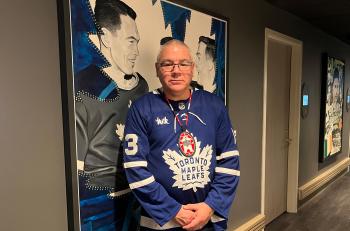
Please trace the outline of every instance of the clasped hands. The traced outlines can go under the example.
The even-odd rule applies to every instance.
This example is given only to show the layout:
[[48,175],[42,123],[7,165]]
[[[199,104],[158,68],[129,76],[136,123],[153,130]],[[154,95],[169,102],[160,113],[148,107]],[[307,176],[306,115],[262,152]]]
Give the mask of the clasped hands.
[[214,212],[213,209],[203,202],[200,203],[183,205],[182,206],[178,213],[176,214],[175,219],[182,227],[184,229],[190,231],[198,230],[202,228],[207,224]]

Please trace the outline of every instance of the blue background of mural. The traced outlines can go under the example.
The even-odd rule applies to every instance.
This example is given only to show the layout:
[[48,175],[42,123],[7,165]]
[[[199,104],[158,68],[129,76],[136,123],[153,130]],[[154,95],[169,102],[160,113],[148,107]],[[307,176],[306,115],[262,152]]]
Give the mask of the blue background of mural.
[[161,1],[161,6],[162,6],[165,25],[165,30],[169,24],[170,24],[172,33],[172,37],[178,40],[184,41],[185,36],[186,32],[186,21],[190,22],[191,15],[191,11],[187,9],[178,6],[165,2]]
[[224,99],[225,97],[225,62],[226,64],[225,55],[225,40],[226,36],[225,31],[225,23],[216,19],[212,19],[211,35],[215,34],[216,56],[216,71],[215,80],[217,88],[216,90],[216,94],[220,97]]
[[97,30],[92,17],[91,11],[89,7],[89,0],[71,0],[71,12],[72,32],[73,54],[73,61],[74,73],[77,73],[92,63],[98,66],[103,66],[107,64],[103,56],[100,55],[98,51],[96,51],[95,46],[90,43],[88,36],[88,33],[97,34]]

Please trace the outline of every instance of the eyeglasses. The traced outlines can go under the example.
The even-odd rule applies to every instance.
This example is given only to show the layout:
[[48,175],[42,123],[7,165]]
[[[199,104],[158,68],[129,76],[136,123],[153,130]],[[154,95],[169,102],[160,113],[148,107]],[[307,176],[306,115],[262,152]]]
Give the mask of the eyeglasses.
[[170,72],[174,70],[175,66],[178,66],[179,70],[182,71],[187,71],[191,70],[192,66],[193,66],[193,62],[189,61],[184,61],[177,64],[176,64],[172,62],[163,62],[159,63],[159,66],[161,70],[166,72]]

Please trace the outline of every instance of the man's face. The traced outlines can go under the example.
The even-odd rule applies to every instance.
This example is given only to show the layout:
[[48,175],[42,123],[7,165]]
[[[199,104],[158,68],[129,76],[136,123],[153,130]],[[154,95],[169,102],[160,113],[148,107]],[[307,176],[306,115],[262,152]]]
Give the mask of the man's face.
[[198,47],[196,54],[196,68],[198,72],[199,77],[200,76],[204,73],[208,72],[207,57],[205,51],[207,46],[205,43],[201,42],[199,42]]
[[336,99],[339,97],[340,92],[339,88],[340,90],[339,79],[337,78],[335,78],[333,84],[333,98]]
[[214,92],[216,88],[215,77],[215,63],[212,57],[211,56],[206,54],[207,44],[206,45],[203,41],[199,42],[198,47],[196,54],[196,66],[198,73],[198,83],[204,87],[204,89],[210,92]]
[[117,30],[111,33],[110,47],[110,51],[112,60],[112,66],[118,69],[122,72],[126,74],[131,74],[134,72],[133,69],[135,65],[136,60],[139,53],[138,49],[139,35],[135,21],[131,17],[124,15],[120,15],[121,22],[120,29]]
[[[181,95],[185,95],[189,89],[190,85],[193,75],[193,71],[194,65],[188,48],[180,44],[174,43],[165,46],[161,52],[159,58],[157,65],[156,63],[157,75],[159,78],[165,92],[169,92],[171,94]],[[175,66],[169,70],[165,70],[166,68],[161,66],[167,65],[169,66],[173,64],[180,64]]]

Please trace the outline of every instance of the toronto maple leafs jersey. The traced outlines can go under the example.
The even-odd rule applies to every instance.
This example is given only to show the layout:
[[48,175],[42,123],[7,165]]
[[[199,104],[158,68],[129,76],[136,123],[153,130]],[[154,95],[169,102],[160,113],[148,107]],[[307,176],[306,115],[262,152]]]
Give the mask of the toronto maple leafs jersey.
[[[181,230],[180,226],[173,218],[184,204],[206,202],[215,212],[207,226],[211,226],[216,230],[226,230],[229,210],[235,194],[240,174],[239,167],[239,155],[234,134],[227,111],[221,99],[215,95],[202,90],[196,90],[192,92],[191,99],[182,101],[167,101],[159,90],[147,94],[134,102],[128,113],[125,130],[124,159],[124,166],[130,187],[143,207],[140,225],[142,230]],[[181,128],[180,124],[183,124],[185,134]],[[180,122],[175,119],[176,114]]]

